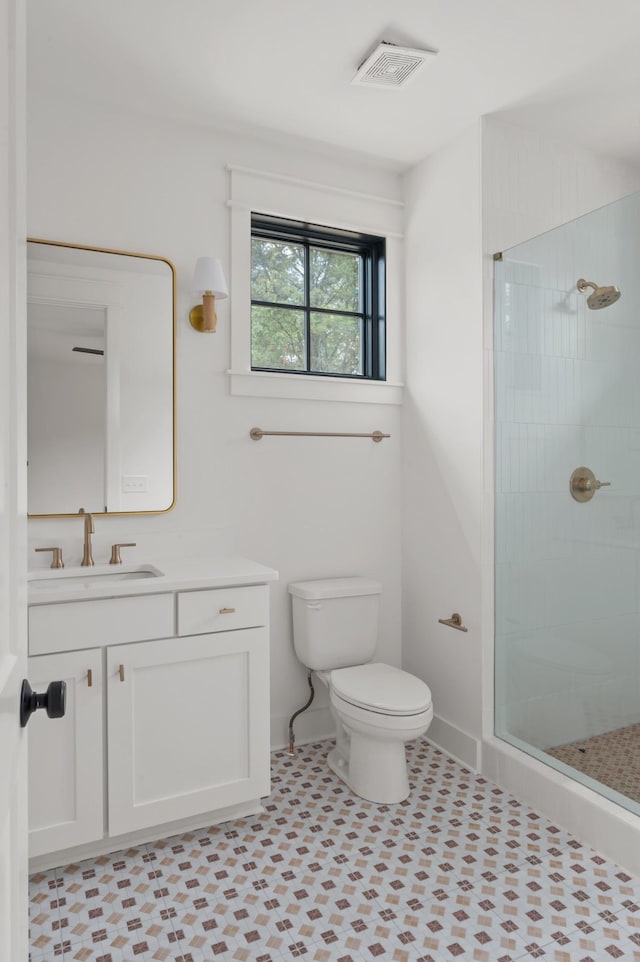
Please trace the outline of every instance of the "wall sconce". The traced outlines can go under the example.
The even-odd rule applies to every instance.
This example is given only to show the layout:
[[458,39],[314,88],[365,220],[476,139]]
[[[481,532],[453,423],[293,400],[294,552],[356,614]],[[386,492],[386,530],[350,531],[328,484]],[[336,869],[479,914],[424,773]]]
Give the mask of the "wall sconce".
[[197,260],[193,278],[192,289],[193,294],[202,296],[203,303],[192,308],[189,317],[191,326],[199,332],[216,332],[217,316],[215,312],[215,297],[222,299],[229,297],[226,281],[220,260],[214,257],[202,257]]

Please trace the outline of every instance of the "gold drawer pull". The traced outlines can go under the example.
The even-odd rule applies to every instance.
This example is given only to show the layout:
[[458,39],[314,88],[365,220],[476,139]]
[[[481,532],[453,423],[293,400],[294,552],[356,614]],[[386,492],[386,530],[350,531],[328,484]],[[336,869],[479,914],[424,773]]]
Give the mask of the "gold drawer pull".
[[93,684],[93,676],[92,669],[89,668],[87,671],[87,686],[92,688]]
[[219,610],[219,614],[226,614],[235,613],[237,609],[233,608],[222,608],[220,609]]
[[121,682],[125,682],[125,669],[123,664],[119,664],[119,677]]

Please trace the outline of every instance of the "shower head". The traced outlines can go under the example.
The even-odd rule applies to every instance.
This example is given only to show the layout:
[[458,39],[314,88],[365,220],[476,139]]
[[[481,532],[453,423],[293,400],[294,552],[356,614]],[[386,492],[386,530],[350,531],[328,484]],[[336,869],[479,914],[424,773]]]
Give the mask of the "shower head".
[[594,290],[587,298],[587,306],[591,309],[599,309],[607,307],[616,302],[621,297],[621,292],[614,286],[598,287],[595,283],[581,279],[578,280],[576,285],[579,292],[584,294],[590,286]]

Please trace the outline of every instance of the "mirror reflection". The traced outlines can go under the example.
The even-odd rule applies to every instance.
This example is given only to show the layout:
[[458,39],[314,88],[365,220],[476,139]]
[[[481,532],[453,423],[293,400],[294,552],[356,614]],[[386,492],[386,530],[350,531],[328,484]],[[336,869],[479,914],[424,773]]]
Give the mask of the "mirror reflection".
[[28,344],[28,509],[31,516],[76,514],[81,506],[91,513],[131,513],[169,511],[174,501],[174,268],[163,258],[32,240],[28,244],[27,322]]

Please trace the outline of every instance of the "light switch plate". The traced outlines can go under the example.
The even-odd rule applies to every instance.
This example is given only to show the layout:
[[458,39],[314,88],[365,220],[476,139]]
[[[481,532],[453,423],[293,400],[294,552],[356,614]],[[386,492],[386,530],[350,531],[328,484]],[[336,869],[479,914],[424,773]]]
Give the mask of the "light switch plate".
[[148,490],[148,476],[122,476],[122,493],[146,493]]

